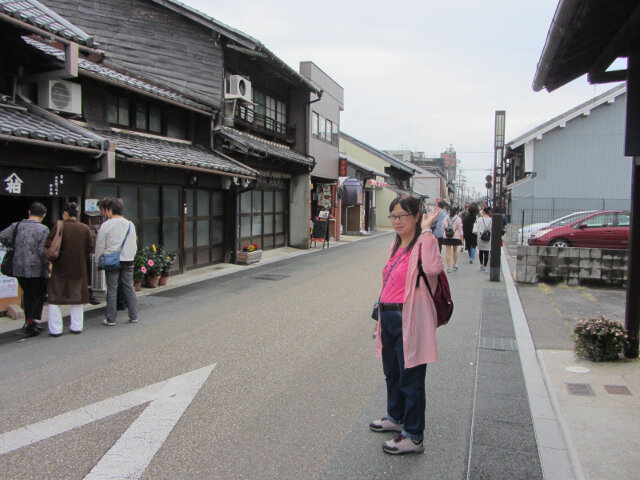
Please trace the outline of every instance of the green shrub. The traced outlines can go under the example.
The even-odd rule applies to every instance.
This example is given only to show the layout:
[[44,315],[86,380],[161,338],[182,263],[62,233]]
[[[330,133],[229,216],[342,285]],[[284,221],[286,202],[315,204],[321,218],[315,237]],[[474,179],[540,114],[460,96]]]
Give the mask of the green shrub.
[[598,318],[594,318],[579,320],[574,328],[575,352],[578,357],[596,362],[618,360],[621,354],[628,345],[629,339],[626,331],[620,322],[613,320],[608,320],[602,315]]

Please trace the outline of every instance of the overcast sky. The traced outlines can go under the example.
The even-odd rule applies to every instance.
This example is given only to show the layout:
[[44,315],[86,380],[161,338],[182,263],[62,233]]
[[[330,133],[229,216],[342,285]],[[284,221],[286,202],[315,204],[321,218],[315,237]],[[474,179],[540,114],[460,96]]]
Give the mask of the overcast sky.
[[494,112],[506,109],[506,139],[511,140],[551,118],[615,86],[611,84],[592,86],[583,77],[553,92],[533,92],[531,85],[558,0],[420,0],[370,1],[330,0],[311,2],[296,0],[242,1],[183,0],[187,4],[257,39],[298,72],[300,61],[312,61],[344,88],[345,106],[341,116],[341,130],[381,150],[409,149],[437,155],[451,145],[455,148],[468,184],[482,191],[485,177],[493,163]]

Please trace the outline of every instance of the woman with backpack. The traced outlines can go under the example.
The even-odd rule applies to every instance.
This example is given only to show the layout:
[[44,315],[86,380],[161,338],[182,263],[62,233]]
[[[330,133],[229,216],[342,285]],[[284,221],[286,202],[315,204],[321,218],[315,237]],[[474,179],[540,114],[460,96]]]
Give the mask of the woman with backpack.
[[485,206],[482,211],[482,216],[478,218],[476,222],[477,240],[477,246],[479,253],[480,271],[485,272],[487,271],[486,267],[489,259],[489,255],[491,248],[491,236],[492,220],[490,216],[490,207]]
[[[443,244],[446,248],[446,252],[447,272],[449,273],[453,270],[458,270],[457,259],[458,261],[458,247],[463,244],[463,227],[461,218],[458,215],[458,207],[450,207],[449,216],[443,220]],[[453,252],[453,267],[451,264],[452,250]]]
[[424,283],[420,279],[423,271],[428,279],[431,291],[435,292],[443,265],[436,238],[430,229],[440,210],[436,208],[428,214],[420,215],[420,203],[410,195],[401,195],[391,202],[389,219],[397,234],[384,270],[376,317],[376,356],[382,359],[387,389],[386,415],[379,420],[372,421],[369,426],[373,432],[394,432],[396,436],[382,445],[383,452],[394,455],[424,452],[423,441],[425,425],[426,396],[425,391],[426,365],[438,360],[436,337],[437,317],[436,306]]
[[478,209],[477,204],[473,203],[468,206],[467,212],[463,219],[463,230],[464,244],[469,254],[469,263],[473,263],[476,255],[477,239],[477,235],[474,231],[478,213]]

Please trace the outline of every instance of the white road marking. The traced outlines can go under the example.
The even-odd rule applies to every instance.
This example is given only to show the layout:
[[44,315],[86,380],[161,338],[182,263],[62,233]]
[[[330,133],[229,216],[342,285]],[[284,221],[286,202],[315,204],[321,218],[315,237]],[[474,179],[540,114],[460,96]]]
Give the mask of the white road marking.
[[16,450],[23,447],[146,403],[151,402],[138,418],[104,456],[85,478],[90,480],[117,479],[138,479],[206,380],[217,364],[213,364],[146,387],[32,424],[0,435],[0,455]]

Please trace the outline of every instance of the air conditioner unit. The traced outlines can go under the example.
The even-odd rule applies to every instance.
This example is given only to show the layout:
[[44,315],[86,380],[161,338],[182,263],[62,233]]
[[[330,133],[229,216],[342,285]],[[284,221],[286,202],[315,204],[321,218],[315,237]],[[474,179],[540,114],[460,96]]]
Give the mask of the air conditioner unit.
[[225,99],[240,99],[248,102],[252,102],[252,97],[251,82],[245,78],[239,75],[231,75],[227,81],[226,86]]
[[38,84],[38,103],[41,107],[53,110],[70,113],[78,114],[82,113],[81,85],[63,80],[48,80]]

